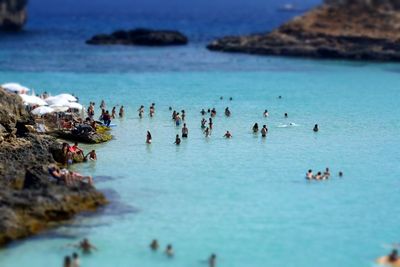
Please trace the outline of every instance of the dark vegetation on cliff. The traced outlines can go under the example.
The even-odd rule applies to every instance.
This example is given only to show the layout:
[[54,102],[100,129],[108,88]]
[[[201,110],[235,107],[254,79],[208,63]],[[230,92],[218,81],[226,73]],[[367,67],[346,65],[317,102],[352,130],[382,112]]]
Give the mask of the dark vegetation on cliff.
[[5,92],[0,87],[0,246],[13,240],[22,238],[39,232],[51,226],[56,222],[71,219],[77,212],[93,210],[102,205],[106,204],[106,200],[103,194],[99,192],[94,188],[84,184],[69,186],[57,183],[49,174],[47,170],[48,166],[56,163],[57,153],[61,150],[61,145],[54,137],[29,133],[24,125],[32,124],[32,118],[25,110],[19,96]]
[[94,36],[90,39],[86,41],[87,44],[96,45],[109,45],[113,44],[126,45],[133,45],[156,46],[183,45],[188,44],[188,38],[180,32],[175,31],[163,30],[158,30],[142,29],[138,29],[130,30],[129,31],[121,30],[116,31],[110,34],[99,34]]
[[325,58],[338,58],[362,60],[387,60],[400,61],[400,22],[399,1],[392,0],[380,1],[346,0],[331,0],[300,17],[295,18],[277,29],[269,33],[244,36],[234,36],[222,38],[214,41],[207,46],[210,50],[229,52],[237,52],[267,55],[280,55]]
[[21,30],[25,23],[27,19],[27,15],[26,8],[28,0],[0,0],[0,30],[7,31],[17,31]]

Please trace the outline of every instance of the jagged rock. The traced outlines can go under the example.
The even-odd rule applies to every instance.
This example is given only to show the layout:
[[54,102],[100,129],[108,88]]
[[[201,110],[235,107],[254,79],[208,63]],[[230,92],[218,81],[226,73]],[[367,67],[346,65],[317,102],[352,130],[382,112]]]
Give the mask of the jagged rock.
[[181,33],[177,31],[160,30],[140,29],[136,29],[127,31],[122,30],[116,31],[111,34],[99,34],[94,36],[90,39],[86,41],[87,44],[96,45],[109,45],[113,44],[126,45],[134,45],[157,46],[180,45],[184,45],[188,43],[188,38]]
[[400,61],[400,37],[398,33],[400,29],[400,13],[397,9],[399,5],[397,0],[375,1],[349,0],[332,0],[299,17],[295,18],[272,32],[264,34],[257,34],[246,36],[234,36],[222,38],[214,41],[207,46],[210,50],[229,52],[236,52],[267,55],[280,55],[325,58],[339,58],[361,60],[387,60]]
[[0,30],[7,31],[17,31],[21,30],[26,22],[27,18],[26,5],[27,7],[27,0],[0,0]]
[[[7,134],[0,143],[0,246],[13,240],[22,238],[42,231],[58,222],[72,218],[77,212],[94,210],[98,207],[107,203],[105,196],[94,188],[84,184],[70,187],[59,183],[49,175],[47,169],[50,164],[56,164],[54,154],[61,149],[61,144],[53,137],[46,135],[39,135],[26,132],[26,123],[30,121],[30,116],[23,108],[20,98],[13,94],[7,93],[0,87],[0,122]],[[12,135],[14,131],[18,135]]]

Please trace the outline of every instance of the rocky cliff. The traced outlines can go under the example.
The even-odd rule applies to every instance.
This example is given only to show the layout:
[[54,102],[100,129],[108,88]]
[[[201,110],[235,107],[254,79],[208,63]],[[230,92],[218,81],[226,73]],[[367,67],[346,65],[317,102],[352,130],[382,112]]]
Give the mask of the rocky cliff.
[[303,16],[297,17],[269,33],[244,36],[234,36],[222,38],[214,41],[208,45],[208,49],[227,52],[238,52],[267,55],[280,55],[325,58],[339,58],[363,60],[387,60],[400,61],[400,13],[399,9],[400,5],[399,0],[327,0],[324,4],[310,11]]
[[16,31],[21,30],[25,23],[27,19],[27,11],[26,13],[27,0],[0,0],[0,30],[9,31]]
[[13,240],[25,237],[42,231],[57,222],[69,219],[79,212],[93,210],[106,203],[105,196],[94,188],[87,185],[67,186],[63,184],[59,184],[48,174],[47,167],[55,162],[53,155],[59,151],[61,146],[53,137],[28,133],[25,126],[32,123],[31,117],[25,110],[19,97],[6,92],[0,88],[0,246]]

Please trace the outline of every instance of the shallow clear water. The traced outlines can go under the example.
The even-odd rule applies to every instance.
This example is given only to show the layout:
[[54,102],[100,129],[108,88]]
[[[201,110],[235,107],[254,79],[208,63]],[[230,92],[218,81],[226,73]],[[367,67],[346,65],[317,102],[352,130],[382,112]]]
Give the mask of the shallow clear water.
[[[256,59],[264,64],[260,71],[227,71],[112,73],[56,73],[0,72],[0,81],[19,81],[32,87],[53,92],[71,91],[79,95],[82,103],[104,99],[109,108],[120,103],[126,106],[126,118],[114,121],[117,125],[113,130],[114,140],[106,144],[93,146],[98,152],[99,162],[74,166],[80,172],[94,175],[99,189],[104,190],[114,203],[92,216],[81,216],[73,222],[48,234],[16,243],[0,253],[0,266],[60,266],[62,257],[73,251],[63,246],[87,236],[99,247],[99,251],[82,259],[84,266],[207,266],[203,261],[214,251],[218,257],[218,266],[306,266],[347,267],[372,266],[375,258],[388,251],[384,244],[398,241],[399,197],[399,132],[399,73],[395,71],[397,65],[370,64],[245,57],[230,54],[232,62],[243,60],[242,65],[250,67]],[[180,133],[170,119],[169,107],[186,111],[190,137],[177,147],[173,144],[175,134]],[[215,120],[212,136],[206,140],[200,130],[200,109],[216,107],[219,113]],[[333,179],[323,182],[308,182],[303,178],[307,169],[320,170],[328,166],[332,169]],[[159,239],[162,249],[169,243],[173,244],[177,255],[168,260],[161,252],[151,253],[147,246],[153,238]],[[148,107],[152,101],[156,103],[156,118],[138,119],[136,109],[142,104]],[[270,132],[265,141],[251,133],[251,127],[256,122],[269,125]],[[152,131],[153,145],[145,145],[146,130]],[[230,141],[222,138],[225,130],[230,130],[234,136]],[[222,115],[225,106],[230,106],[232,117],[227,118]],[[297,123],[298,127],[278,128],[289,122]],[[316,122],[320,125],[320,132],[316,134],[311,129]],[[266,119],[261,116],[264,109],[270,110],[270,117]],[[336,177],[339,170],[344,172],[344,178]],[[289,119],[282,118],[286,111]]]

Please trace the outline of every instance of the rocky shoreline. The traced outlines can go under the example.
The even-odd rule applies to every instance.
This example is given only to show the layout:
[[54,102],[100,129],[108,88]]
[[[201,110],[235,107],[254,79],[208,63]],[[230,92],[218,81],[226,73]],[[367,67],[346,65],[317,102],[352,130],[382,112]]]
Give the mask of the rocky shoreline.
[[86,184],[81,184],[70,186],[59,183],[49,175],[48,168],[49,164],[57,164],[56,159],[62,145],[53,137],[41,134],[30,133],[25,126],[32,123],[32,118],[25,110],[20,98],[16,95],[8,93],[0,88],[0,247],[14,240],[36,234],[63,221],[70,219],[77,213],[85,211],[91,211],[107,203],[105,196],[93,187]]
[[221,38],[210,43],[207,48],[214,51],[247,53],[251,54],[305,57],[334,59],[339,58],[344,59],[357,60],[400,61],[400,37],[398,33],[400,29],[400,16],[398,0],[374,1],[352,0],[327,0],[324,4],[308,12],[302,16],[295,18],[269,33],[244,36],[232,36]]
[[178,31],[162,30],[154,30],[138,28],[139,29],[127,30],[129,31],[122,30],[116,31],[110,34],[99,34],[94,36],[90,39],[86,41],[87,44],[94,45],[131,45],[154,46],[161,46],[182,45],[186,45],[188,42],[188,38],[184,35]]

